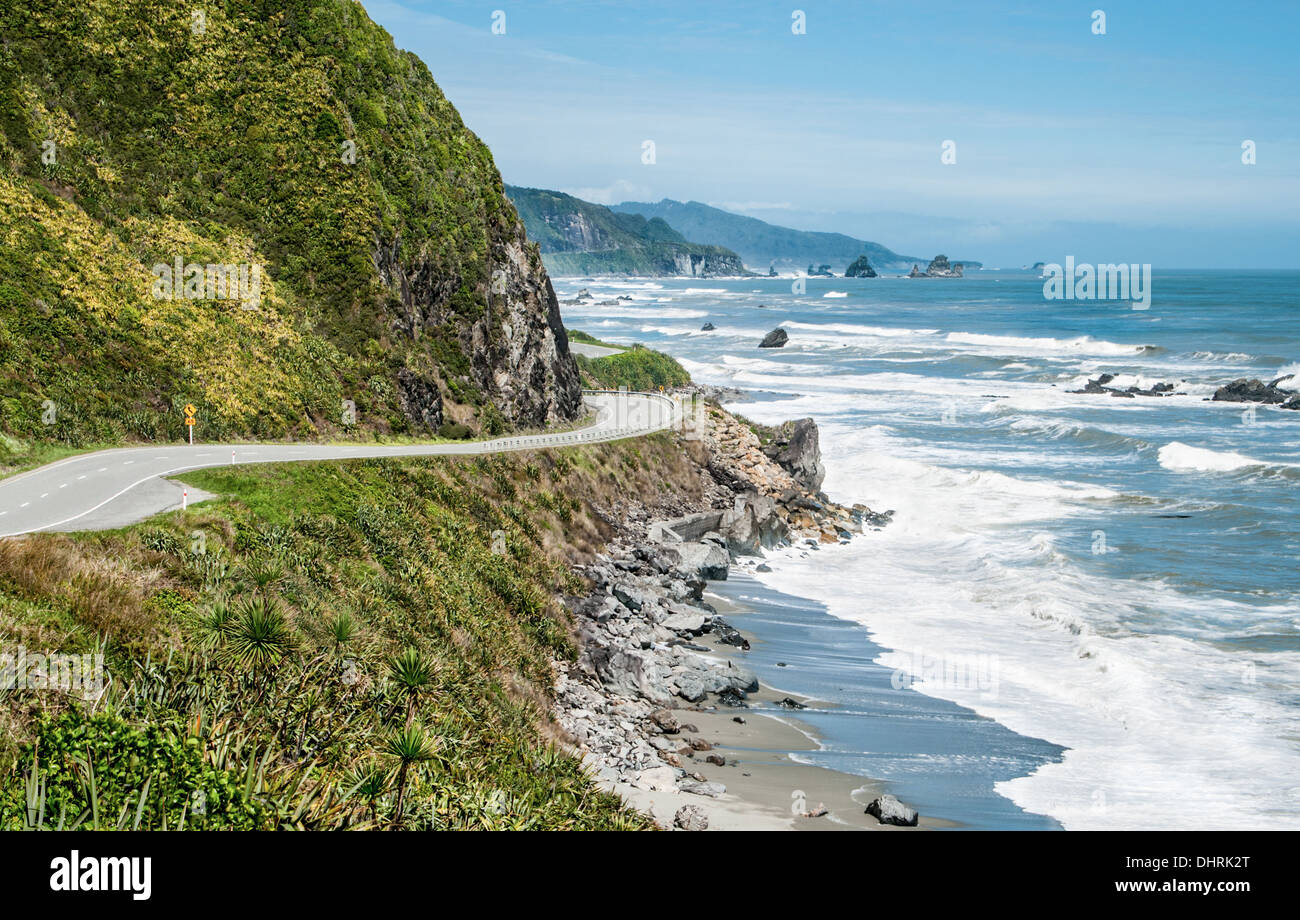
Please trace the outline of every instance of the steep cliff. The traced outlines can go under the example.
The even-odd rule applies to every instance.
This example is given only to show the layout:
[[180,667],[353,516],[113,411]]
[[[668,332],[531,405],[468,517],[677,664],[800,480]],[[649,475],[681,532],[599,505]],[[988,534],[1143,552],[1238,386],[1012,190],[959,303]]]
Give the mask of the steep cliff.
[[403,51],[353,3],[330,0],[232,0],[199,8],[153,0],[53,1],[30,7],[0,8],[0,399],[0,452],[25,438],[71,442],[181,438],[185,403],[198,407],[200,436],[315,437],[353,428],[423,434],[450,420],[486,431],[574,419],[581,409],[578,375],[543,264],[507,197],[488,149],[467,129],[422,62]]

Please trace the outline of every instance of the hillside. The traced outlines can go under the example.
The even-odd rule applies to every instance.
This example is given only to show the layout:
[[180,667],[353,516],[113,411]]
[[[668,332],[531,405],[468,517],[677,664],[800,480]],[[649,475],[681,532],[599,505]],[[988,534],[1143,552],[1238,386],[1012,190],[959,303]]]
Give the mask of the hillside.
[[200,437],[313,438],[363,431],[425,434],[450,421],[489,431],[570,420],[580,413],[580,385],[548,278],[505,193],[489,151],[466,127],[421,60],[396,48],[355,2],[291,0],[271,8],[245,0],[194,8],[153,0],[55,0],[32,8],[4,5],[0,18],[0,391],[0,465],[51,441],[70,445],[183,438],[183,405],[198,407]]
[[[610,535],[610,525],[590,505],[621,493],[646,494],[682,477],[680,447],[666,435],[626,443],[473,458],[419,458],[236,466],[187,474],[187,481],[222,497],[118,531],[0,541],[0,646],[104,657],[103,695],[92,707],[67,694],[21,685],[0,695],[0,830],[28,827],[242,829],[605,829],[645,827],[648,822],[593,786],[550,718],[556,668],[576,659],[572,616],[556,596],[585,591],[566,564],[595,552]],[[32,781],[41,807],[29,808]]]
[[538,243],[547,269],[558,275],[620,275],[705,277],[746,274],[739,256],[723,247],[695,244],[660,219],[620,213],[560,192],[508,186],[505,191],[515,205],[531,239]]
[[[878,243],[858,239],[839,233],[804,231],[777,226],[758,219],[728,212],[696,201],[682,202],[665,199],[655,203],[625,202],[612,206],[611,210],[623,214],[637,214],[649,219],[660,218],[689,238],[727,247],[737,252],[747,267],[764,273],[772,265],[779,271],[803,271],[808,264],[829,263],[836,274],[843,274],[848,266],[864,254],[876,269],[906,271],[914,263],[928,260],[897,253]],[[978,267],[980,263],[966,260],[967,267]]]

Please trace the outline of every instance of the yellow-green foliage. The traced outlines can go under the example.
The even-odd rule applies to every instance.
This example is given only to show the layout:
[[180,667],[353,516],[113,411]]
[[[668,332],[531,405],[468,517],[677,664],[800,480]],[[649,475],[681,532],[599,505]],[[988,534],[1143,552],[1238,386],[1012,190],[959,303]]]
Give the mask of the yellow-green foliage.
[[[492,245],[516,223],[489,152],[466,128],[418,58],[399,50],[352,0],[237,0],[197,6],[153,0],[55,0],[33,5],[0,4],[0,359],[0,430],[17,437],[75,444],[182,437],[184,404],[197,405],[209,436],[310,437],[338,426],[342,398],[354,400],[363,426],[407,431],[394,383],[399,369],[412,368],[464,402],[482,400],[459,343],[486,309]],[[264,265],[261,303],[252,311],[231,300],[160,300],[153,297],[151,265],[184,263]],[[376,249],[397,250],[394,267],[430,278],[432,296],[419,338],[398,334],[398,287],[376,269]],[[42,416],[46,399],[56,404],[57,421]]]

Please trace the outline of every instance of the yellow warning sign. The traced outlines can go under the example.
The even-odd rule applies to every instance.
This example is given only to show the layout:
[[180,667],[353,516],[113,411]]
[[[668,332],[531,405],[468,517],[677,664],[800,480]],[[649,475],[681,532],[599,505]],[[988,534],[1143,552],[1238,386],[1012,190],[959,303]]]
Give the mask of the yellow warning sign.
[[196,409],[191,403],[184,406],[185,418],[185,424],[191,427],[195,425],[195,417]]

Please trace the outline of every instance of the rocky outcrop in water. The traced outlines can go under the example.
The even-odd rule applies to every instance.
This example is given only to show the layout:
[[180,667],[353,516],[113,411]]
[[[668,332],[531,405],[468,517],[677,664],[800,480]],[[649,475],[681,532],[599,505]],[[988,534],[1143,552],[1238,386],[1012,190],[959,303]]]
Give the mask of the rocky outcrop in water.
[[787,332],[783,329],[778,327],[767,334],[759,344],[758,348],[779,348],[784,346],[788,341],[789,337]]
[[[1272,380],[1266,384],[1258,379],[1240,378],[1218,389],[1212,397],[1212,401],[1231,402],[1246,402],[1273,405],[1286,409],[1300,410],[1300,393],[1292,387],[1297,381],[1296,375],[1289,375]],[[1285,388],[1281,386],[1284,382],[1289,384]]]
[[1078,390],[1066,391],[1072,394],[1083,394],[1106,395],[1124,398],[1133,398],[1138,396],[1153,397],[1160,397],[1186,394],[1176,392],[1176,385],[1171,383],[1158,383],[1147,389],[1133,385],[1123,389],[1107,386],[1115,379],[1115,375],[1107,374],[1102,374],[1094,380],[1090,379],[1084,387]]
[[963,276],[963,263],[950,263],[945,255],[939,253],[929,264],[923,273],[915,263],[908,277],[915,278],[959,278]]
[[877,272],[870,264],[866,255],[861,255],[853,263],[849,265],[845,273],[846,278],[862,277],[865,278],[873,278],[877,277]]

